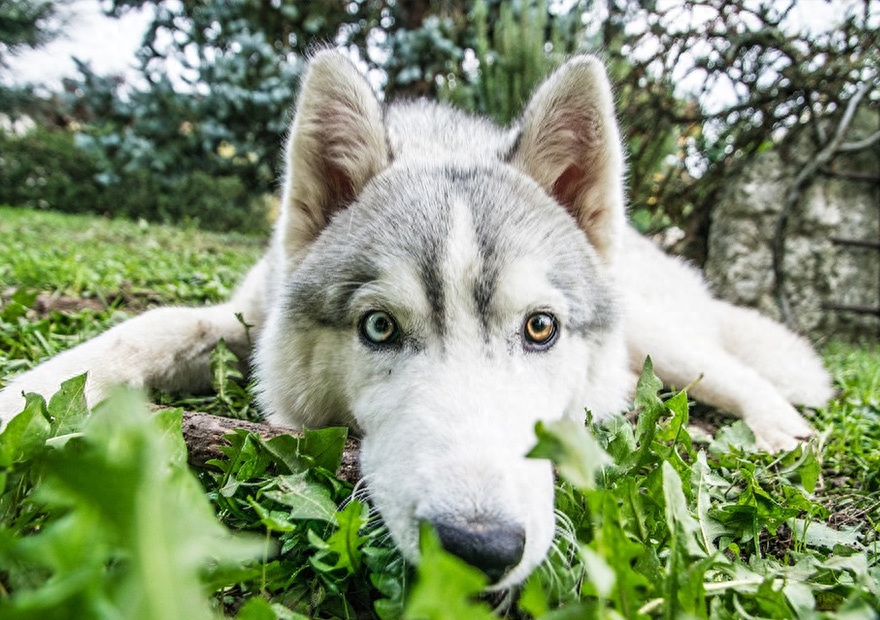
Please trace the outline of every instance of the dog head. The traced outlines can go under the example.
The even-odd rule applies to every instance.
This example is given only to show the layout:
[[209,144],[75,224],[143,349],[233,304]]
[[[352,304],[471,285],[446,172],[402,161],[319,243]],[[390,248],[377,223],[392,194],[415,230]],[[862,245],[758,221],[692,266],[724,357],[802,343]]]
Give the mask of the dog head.
[[340,54],[327,51],[314,56],[304,79],[290,137],[283,204],[273,243],[277,296],[259,340],[256,358],[264,409],[276,419],[309,427],[346,423],[362,434],[361,465],[372,499],[405,557],[417,560],[419,522],[431,522],[447,549],[484,570],[499,588],[524,579],[546,556],[554,535],[553,474],[550,462],[525,458],[534,443],[534,423],[569,416],[582,420],[585,406],[600,415],[622,408],[627,377],[625,351],[611,274],[624,224],[621,181],[622,159],[608,81],[600,64],[590,57],[576,57],[556,71],[535,93],[519,125],[503,132],[484,121],[421,102],[384,108],[358,70]]

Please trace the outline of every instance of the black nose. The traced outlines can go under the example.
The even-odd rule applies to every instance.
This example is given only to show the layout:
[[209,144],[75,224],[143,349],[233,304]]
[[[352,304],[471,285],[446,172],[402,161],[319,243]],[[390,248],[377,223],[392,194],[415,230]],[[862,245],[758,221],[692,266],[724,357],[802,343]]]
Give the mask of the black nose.
[[440,520],[432,523],[445,550],[457,556],[469,564],[483,570],[494,584],[510,569],[517,565],[522,558],[525,544],[525,532],[523,528],[515,525],[494,523],[487,523],[483,521],[465,522],[454,522]]

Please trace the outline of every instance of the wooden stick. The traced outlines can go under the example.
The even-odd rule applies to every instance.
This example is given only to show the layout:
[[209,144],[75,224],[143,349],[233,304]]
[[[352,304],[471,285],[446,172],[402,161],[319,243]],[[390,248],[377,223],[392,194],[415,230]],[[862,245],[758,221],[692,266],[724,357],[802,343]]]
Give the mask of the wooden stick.
[[[203,468],[209,467],[208,461],[225,457],[220,447],[228,446],[229,442],[223,437],[239,429],[255,433],[264,439],[268,439],[285,434],[302,437],[302,432],[291,428],[222,417],[196,412],[183,412],[183,436],[189,452],[188,460],[191,466]],[[359,441],[354,438],[349,438],[344,449],[342,463],[336,474],[340,479],[355,483],[360,479],[359,462]]]

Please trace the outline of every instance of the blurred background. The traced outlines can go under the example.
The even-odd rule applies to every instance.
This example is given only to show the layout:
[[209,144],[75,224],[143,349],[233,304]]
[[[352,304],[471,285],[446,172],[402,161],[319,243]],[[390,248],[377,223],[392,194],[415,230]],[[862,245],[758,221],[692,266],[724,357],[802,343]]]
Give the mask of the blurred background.
[[316,44],[338,46],[355,59],[386,98],[432,96],[506,124],[514,122],[533,87],[569,54],[587,51],[603,57],[615,84],[618,113],[628,156],[627,187],[631,220],[637,228],[704,268],[716,293],[738,303],[755,306],[805,332],[877,336],[880,317],[880,0],[686,0],[352,1],[292,2],[281,0],[1,0],[0,11],[0,204],[194,225],[219,230],[267,231],[274,211],[284,138],[305,57]]

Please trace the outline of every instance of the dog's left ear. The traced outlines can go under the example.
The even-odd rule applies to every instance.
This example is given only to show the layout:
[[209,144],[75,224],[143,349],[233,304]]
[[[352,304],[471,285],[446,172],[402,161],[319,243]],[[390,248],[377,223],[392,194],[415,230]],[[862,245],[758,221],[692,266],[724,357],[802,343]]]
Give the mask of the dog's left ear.
[[537,181],[540,186],[570,212],[604,261],[613,263],[626,222],[623,193],[623,159],[610,85],[600,60],[590,56],[577,56],[568,61],[548,78],[533,95],[521,120],[519,141],[511,163]]
[[326,50],[317,53],[310,60],[301,85],[287,149],[285,183],[278,227],[287,261],[293,263],[320,233],[334,214],[352,203],[370,179],[386,167],[389,161],[382,107],[369,83],[353,63],[338,51]]

